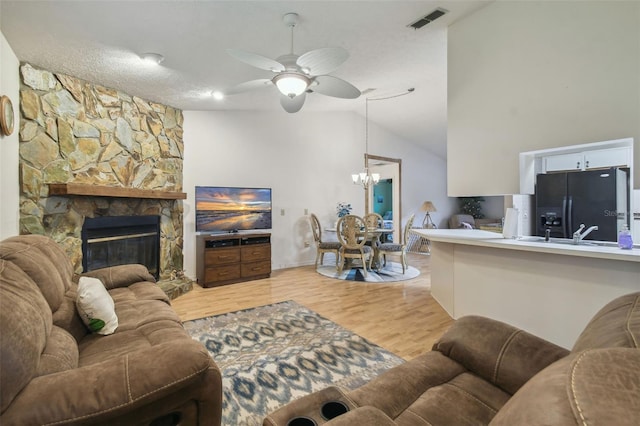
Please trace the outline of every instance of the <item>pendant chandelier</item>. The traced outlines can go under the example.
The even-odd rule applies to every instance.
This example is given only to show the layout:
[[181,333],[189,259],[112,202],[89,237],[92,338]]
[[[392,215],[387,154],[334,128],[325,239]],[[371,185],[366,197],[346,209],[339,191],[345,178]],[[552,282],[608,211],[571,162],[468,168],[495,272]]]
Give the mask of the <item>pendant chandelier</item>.
[[379,183],[380,179],[380,173],[371,173],[367,165],[368,149],[369,121],[368,117],[369,101],[375,101],[384,100],[406,95],[414,91],[414,88],[410,88],[400,94],[379,98],[366,98],[365,101],[365,166],[362,172],[351,174],[353,184],[361,185],[365,191]]
[[369,169],[366,165],[367,161],[366,157],[368,153],[368,106],[369,98],[365,98],[365,167],[363,171],[359,173],[352,174],[352,179],[354,184],[358,185],[362,185],[363,189],[368,190],[369,187],[377,184],[380,179],[380,175],[377,173],[370,173]]

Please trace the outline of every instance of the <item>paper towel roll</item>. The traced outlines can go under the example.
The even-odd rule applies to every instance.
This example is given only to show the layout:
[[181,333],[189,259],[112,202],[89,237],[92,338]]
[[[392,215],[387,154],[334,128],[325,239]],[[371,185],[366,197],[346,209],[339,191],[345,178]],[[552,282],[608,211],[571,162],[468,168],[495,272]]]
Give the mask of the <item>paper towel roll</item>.
[[508,239],[517,238],[518,216],[518,210],[514,208],[508,208],[506,212],[505,219],[503,227],[503,237]]

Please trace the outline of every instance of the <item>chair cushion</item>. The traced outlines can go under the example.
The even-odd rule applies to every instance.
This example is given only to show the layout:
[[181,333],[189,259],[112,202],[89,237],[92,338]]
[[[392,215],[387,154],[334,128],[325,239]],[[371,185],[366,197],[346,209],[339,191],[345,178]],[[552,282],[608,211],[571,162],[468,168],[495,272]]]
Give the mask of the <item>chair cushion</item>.
[[41,355],[36,376],[41,376],[45,375],[73,369],[78,367],[79,356],[78,347],[76,341],[72,335],[62,328],[53,326],[45,347]]
[[341,245],[339,242],[322,242],[318,243],[318,248],[328,250],[336,250],[340,249]]
[[[359,254],[361,253],[359,249],[345,249],[344,248],[343,253],[350,254]],[[370,246],[362,246],[362,252],[366,253],[370,253],[372,249],[371,248]]]
[[350,392],[348,396],[359,406],[374,406],[382,411],[399,425],[433,424],[470,425],[487,424],[500,408],[506,403],[510,395],[497,387],[466,370],[463,366],[438,352],[432,351],[419,356],[380,375],[361,387]]
[[379,251],[392,251],[396,252],[403,251],[404,247],[402,244],[387,243],[383,243],[378,246]]
[[113,334],[106,336],[91,334],[87,335],[79,344],[79,366],[91,365],[117,358],[141,350],[160,345],[164,343],[191,339],[183,327],[179,318],[173,309],[166,303],[156,300],[128,300],[116,304],[116,312],[120,320],[119,328]]

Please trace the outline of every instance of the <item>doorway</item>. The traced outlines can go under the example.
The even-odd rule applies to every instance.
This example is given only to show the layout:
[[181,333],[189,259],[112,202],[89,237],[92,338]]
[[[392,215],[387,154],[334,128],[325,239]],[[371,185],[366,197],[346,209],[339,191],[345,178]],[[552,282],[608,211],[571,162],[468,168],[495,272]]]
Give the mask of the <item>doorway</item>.
[[379,213],[386,221],[392,221],[392,226],[393,232],[389,239],[395,242],[401,242],[402,217],[401,208],[401,159],[397,159],[367,154],[365,154],[365,164],[371,173],[376,173],[380,174],[380,180],[379,184],[371,187],[365,193],[365,207],[366,213],[373,212]]

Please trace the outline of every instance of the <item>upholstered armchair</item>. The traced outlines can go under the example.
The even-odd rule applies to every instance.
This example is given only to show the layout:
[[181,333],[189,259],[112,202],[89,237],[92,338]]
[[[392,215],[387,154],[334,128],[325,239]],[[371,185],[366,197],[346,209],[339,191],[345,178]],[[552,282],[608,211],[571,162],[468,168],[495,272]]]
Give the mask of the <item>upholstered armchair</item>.
[[[506,323],[479,316],[462,317],[435,343],[432,350],[387,371],[361,387],[351,391],[328,388],[299,399],[270,414],[264,421],[265,426],[285,425],[290,419],[304,417],[313,419],[318,425],[426,425],[559,426],[596,425],[637,426],[640,413],[640,291],[618,297],[604,306],[592,317],[570,351]],[[324,416],[321,408],[331,401],[341,401],[346,408],[335,416]]]

